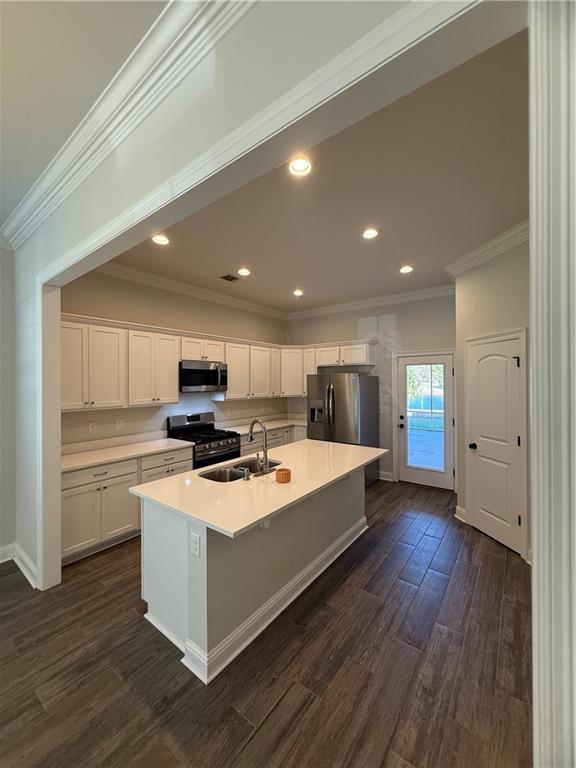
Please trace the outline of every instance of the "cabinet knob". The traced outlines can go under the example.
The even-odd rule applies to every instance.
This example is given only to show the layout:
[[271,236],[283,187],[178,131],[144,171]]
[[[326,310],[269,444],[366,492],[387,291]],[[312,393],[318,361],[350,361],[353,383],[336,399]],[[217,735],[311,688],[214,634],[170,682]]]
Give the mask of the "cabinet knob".
[[91,405],[95,405],[95,401],[91,401]]
[[86,401],[85,400],[84,405],[88,406],[86,405],[89,405],[89,403],[90,402]]

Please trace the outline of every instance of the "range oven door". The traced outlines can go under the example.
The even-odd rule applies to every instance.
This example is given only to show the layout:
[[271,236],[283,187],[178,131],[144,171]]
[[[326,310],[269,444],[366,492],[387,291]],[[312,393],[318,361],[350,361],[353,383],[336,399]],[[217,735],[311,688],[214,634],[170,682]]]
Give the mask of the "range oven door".
[[217,362],[198,360],[184,360],[180,362],[179,371],[179,390],[184,393],[197,392],[223,391],[227,391],[227,365],[222,362]]
[[193,469],[198,469],[222,462],[235,459],[240,458],[240,444],[236,446],[232,446],[224,450],[219,449],[209,452],[202,452],[199,456],[195,448],[194,455]]

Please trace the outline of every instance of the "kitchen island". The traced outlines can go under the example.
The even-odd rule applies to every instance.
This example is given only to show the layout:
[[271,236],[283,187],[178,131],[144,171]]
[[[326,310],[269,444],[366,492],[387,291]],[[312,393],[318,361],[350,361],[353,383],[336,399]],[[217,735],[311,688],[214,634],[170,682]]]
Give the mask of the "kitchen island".
[[384,449],[309,440],[304,440],[269,451],[269,458],[292,470],[292,483],[276,483],[275,473],[222,483],[203,478],[204,468],[131,488],[131,492],[142,498],[142,597],[149,604],[146,618],[184,653],[183,663],[207,684],[366,529],[364,497],[364,466],[387,453]]

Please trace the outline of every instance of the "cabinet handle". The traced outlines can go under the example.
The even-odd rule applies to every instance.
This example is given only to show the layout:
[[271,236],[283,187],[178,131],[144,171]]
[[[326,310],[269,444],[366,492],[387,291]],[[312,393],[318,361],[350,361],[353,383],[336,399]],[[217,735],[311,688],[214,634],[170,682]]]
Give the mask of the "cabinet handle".
[[94,477],[104,476],[108,474],[108,471],[102,471],[104,472],[94,473],[93,476]]
[[85,406],[87,406],[90,404],[88,403],[90,402],[86,401],[84,403]]
[[102,489],[103,490],[107,489],[107,486],[103,486]]
[[171,457],[167,457],[162,460],[164,461],[170,461],[174,460],[175,457],[173,456],[169,456]]
[[91,405],[95,405],[95,401],[91,401]]

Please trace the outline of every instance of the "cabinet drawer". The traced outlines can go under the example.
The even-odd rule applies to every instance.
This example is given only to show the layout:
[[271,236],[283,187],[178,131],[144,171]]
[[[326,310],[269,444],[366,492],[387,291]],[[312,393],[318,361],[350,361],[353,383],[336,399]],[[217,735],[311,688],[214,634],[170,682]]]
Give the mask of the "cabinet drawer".
[[284,439],[286,430],[284,428],[282,429],[277,429],[272,431],[268,431],[268,439],[269,441],[281,439]]
[[160,468],[165,466],[169,466],[175,463],[185,461],[192,461],[193,453],[193,447],[187,447],[153,455],[143,457],[141,460],[141,467],[143,471],[156,468]]
[[193,467],[192,460],[174,463],[168,466],[152,468],[143,472],[141,482],[146,483],[161,479],[186,472],[191,471]]
[[98,466],[95,466],[62,474],[62,490],[65,490],[96,482],[137,472],[138,468],[136,459],[131,459]]

